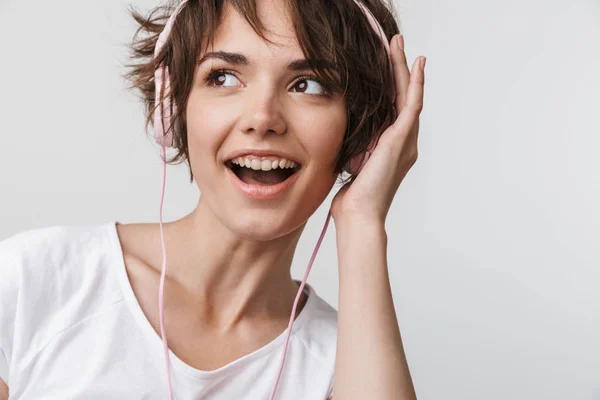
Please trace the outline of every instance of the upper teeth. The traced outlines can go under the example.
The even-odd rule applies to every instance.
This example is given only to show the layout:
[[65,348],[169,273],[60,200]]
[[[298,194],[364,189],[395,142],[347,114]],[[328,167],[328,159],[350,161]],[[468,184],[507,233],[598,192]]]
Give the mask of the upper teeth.
[[284,159],[273,159],[269,160],[263,159],[264,160],[245,158],[247,157],[239,157],[231,160],[232,163],[255,170],[260,170],[267,171],[278,168],[284,169],[285,168],[295,168],[297,164],[293,161],[288,160]]

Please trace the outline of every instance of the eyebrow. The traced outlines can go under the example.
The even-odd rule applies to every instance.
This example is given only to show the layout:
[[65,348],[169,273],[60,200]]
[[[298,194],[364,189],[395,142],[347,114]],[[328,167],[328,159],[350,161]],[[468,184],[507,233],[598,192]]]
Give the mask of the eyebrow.
[[[293,71],[297,71],[317,69],[335,69],[334,65],[328,61],[319,59],[317,60],[301,59],[297,59],[292,61],[288,64],[287,69]],[[216,52],[211,52],[207,53],[198,61],[198,65],[202,64],[205,60],[212,58],[220,59],[234,65],[249,65],[250,63],[247,57],[242,54],[222,51],[218,51]]]

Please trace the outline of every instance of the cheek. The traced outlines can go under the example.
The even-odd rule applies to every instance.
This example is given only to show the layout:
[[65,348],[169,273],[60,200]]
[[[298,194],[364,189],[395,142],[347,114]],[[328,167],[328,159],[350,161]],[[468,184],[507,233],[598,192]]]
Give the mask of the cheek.
[[[236,114],[229,106],[221,105],[213,107],[191,94],[186,110],[190,164],[200,191],[209,195],[203,196],[209,206],[225,225],[242,236],[246,235],[264,239],[275,237],[288,233],[304,224],[326,198],[334,184],[336,177],[333,173],[335,160],[346,130],[346,111],[342,104],[318,109],[313,105],[300,105],[288,111],[286,121],[290,137],[282,138],[282,143],[294,144],[296,149],[303,152],[308,162],[303,178],[298,180],[293,192],[281,205],[275,206],[249,208],[246,201],[236,197],[235,192],[222,182],[226,177],[225,167],[218,163],[216,157],[227,140],[233,140],[229,135],[235,130]],[[259,140],[271,140],[265,137]]]
[[186,119],[188,148],[191,167],[195,177],[198,182],[203,181],[202,176],[216,173],[215,168],[218,168],[216,157],[219,149],[226,138],[229,127],[231,116],[223,107],[212,107],[204,102],[198,100],[199,96],[195,96],[192,94],[189,99],[186,109]]
[[309,155],[311,164],[323,171],[333,171],[335,164],[336,158],[343,142],[347,126],[346,111],[340,106],[320,115],[313,115],[313,118],[305,120],[301,126],[304,128],[298,129],[299,135],[299,140],[303,143],[307,153]]
[[203,150],[213,150],[220,140],[224,140],[224,132],[227,132],[226,128],[229,117],[224,109],[219,107],[212,107],[204,102],[198,100],[198,96],[192,94],[189,99],[186,109],[186,119],[188,142],[190,149],[199,147]]
[[312,214],[326,198],[335,183],[337,176],[334,172],[337,156],[343,142],[347,125],[345,109],[341,103],[335,107],[329,108],[321,113],[311,113],[311,118],[302,122],[302,128],[296,129],[298,139],[302,144],[309,158],[308,168],[305,172],[305,179],[299,207],[302,211],[303,218],[309,218]]

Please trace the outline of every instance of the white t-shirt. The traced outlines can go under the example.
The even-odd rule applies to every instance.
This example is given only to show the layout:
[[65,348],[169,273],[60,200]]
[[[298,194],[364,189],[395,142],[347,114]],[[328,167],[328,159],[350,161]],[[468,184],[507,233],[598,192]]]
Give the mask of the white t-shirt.
[[[162,340],[145,316],[134,294],[127,275],[114,221],[104,224],[81,226],[57,226],[24,231],[0,242],[0,376],[9,386],[11,400],[43,399],[48,400],[93,399],[168,399],[167,382]],[[332,395],[337,333],[337,311],[327,303],[308,284],[304,286],[309,299],[294,323],[284,367],[277,389],[276,400],[324,400]],[[287,332],[282,332],[278,337],[261,348],[213,371],[196,370],[170,351],[171,369],[174,397],[179,400],[205,399],[210,400],[268,400],[277,375]]]

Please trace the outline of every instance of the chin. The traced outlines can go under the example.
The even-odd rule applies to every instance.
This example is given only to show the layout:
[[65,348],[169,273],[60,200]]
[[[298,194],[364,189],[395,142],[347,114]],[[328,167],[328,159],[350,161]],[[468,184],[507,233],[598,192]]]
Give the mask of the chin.
[[[255,196],[253,192],[249,194],[240,187],[240,180],[235,167],[228,166],[222,170],[224,174],[219,173],[196,176],[202,180],[197,183],[201,193],[211,214],[217,217],[222,225],[235,236],[245,240],[262,241],[270,241],[290,235],[300,235],[306,223],[327,197],[335,183],[335,176],[326,177],[321,173],[316,173],[310,168],[298,168],[290,172],[286,179],[294,179],[288,187],[273,196],[267,195],[265,199],[259,195]],[[219,179],[215,180],[216,175]]]
[[276,209],[264,210],[238,210],[227,215],[224,222],[232,233],[245,240],[262,241],[268,241],[277,239],[294,233],[302,230],[306,223],[307,218],[303,218],[301,214],[290,209]]

